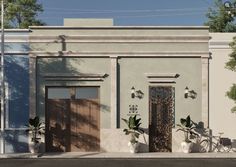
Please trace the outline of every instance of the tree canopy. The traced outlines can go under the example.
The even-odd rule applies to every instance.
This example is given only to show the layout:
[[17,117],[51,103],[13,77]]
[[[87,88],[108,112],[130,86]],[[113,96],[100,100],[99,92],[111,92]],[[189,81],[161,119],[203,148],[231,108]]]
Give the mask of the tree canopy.
[[[226,68],[232,71],[236,72],[236,37],[234,37],[232,43],[231,41],[230,46],[232,49],[232,53],[229,54],[229,58],[230,57],[228,61],[227,63],[226,61]],[[236,84],[233,84],[230,88],[226,93],[226,95],[236,103]],[[231,110],[232,112],[236,112],[236,106],[234,106]]]
[[[236,13],[236,9],[230,8],[226,8],[224,5],[224,1],[220,0],[215,0],[215,2],[214,6],[209,8],[207,13],[206,15],[208,19],[208,21],[203,25],[209,26],[210,33],[211,32],[236,32],[236,25],[234,21],[235,19]],[[232,5],[236,0],[231,0]]]
[[5,5],[4,26],[6,28],[28,28],[28,26],[41,25],[46,25],[41,20],[37,19],[38,14],[44,11],[43,10],[42,4],[38,3],[37,0],[5,0]]

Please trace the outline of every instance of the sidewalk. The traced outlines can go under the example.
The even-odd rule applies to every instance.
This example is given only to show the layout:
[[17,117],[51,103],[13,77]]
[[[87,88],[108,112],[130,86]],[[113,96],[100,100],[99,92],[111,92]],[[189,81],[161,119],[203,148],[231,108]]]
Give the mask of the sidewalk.
[[107,159],[111,158],[116,159],[141,159],[139,158],[146,159],[176,159],[198,159],[198,158],[202,159],[206,158],[208,159],[215,158],[219,158],[236,159],[236,153],[191,153],[187,154],[183,153],[138,153],[134,154],[130,153],[108,153],[88,152],[84,153],[80,152],[70,152],[66,153],[49,153],[33,154],[29,153],[11,154],[0,154],[0,158],[8,158],[25,159],[29,158],[48,159],[71,159],[86,158],[103,159]]

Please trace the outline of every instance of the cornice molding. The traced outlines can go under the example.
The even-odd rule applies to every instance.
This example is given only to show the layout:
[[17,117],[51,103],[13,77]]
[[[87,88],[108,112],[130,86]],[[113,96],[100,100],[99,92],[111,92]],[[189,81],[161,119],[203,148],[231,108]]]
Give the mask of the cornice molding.
[[4,37],[4,41],[7,43],[29,43],[29,36],[27,35],[5,35]]
[[164,35],[158,36],[144,36],[138,35],[140,36],[128,35],[119,36],[117,35],[97,35],[93,36],[85,35],[72,35],[64,36],[66,35],[53,36],[40,35],[36,36],[30,36],[28,40],[32,43],[60,43],[64,42],[69,43],[108,43],[145,43],[145,42],[149,43],[153,42],[158,43],[190,43],[208,43],[209,39],[209,36],[199,36],[195,35],[183,36],[178,35],[174,36],[162,36]]
[[145,57],[181,57],[185,58],[183,57],[209,58],[210,56],[210,52],[207,51],[203,52],[198,51],[188,52],[144,52],[100,52],[82,52],[62,51],[30,51],[29,54],[30,57],[74,57]]
[[209,49],[230,49],[229,43],[233,41],[225,41],[221,40],[223,41],[210,41],[209,44]]
[[[27,51],[6,51],[5,50],[4,55],[29,55],[29,52]],[[0,54],[1,56],[1,52]]]

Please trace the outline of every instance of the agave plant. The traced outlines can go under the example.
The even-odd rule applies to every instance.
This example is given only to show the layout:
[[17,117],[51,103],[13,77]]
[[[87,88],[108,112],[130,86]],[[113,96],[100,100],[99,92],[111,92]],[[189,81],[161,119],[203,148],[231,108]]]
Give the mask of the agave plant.
[[185,118],[187,119],[181,118],[180,121],[181,124],[177,124],[178,127],[180,127],[176,130],[179,131],[183,131],[184,133],[185,138],[185,142],[189,143],[190,141],[191,143],[190,136],[191,135],[196,135],[198,134],[194,132],[195,127],[196,128],[193,122],[190,117],[190,115],[189,115]]
[[34,144],[40,143],[38,142],[42,139],[41,138],[40,136],[44,134],[45,129],[44,128],[44,123],[40,121],[39,117],[37,116],[33,117],[35,118],[30,118],[29,120],[29,124],[27,125],[25,125],[29,128],[25,131],[28,132],[32,135],[31,140]]
[[137,120],[137,115],[133,115],[135,116],[130,116],[128,120],[123,118],[121,119],[125,122],[128,127],[128,128],[123,130],[123,133],[124,131],[126,135],[131,135],[131,137],[130,141],[133,145],[134,144],[138,142],[139,135],[142,134],[143,134],[144,131],[140,128],[141,122],[140,123],[141,119],[142,118],[138,118]]

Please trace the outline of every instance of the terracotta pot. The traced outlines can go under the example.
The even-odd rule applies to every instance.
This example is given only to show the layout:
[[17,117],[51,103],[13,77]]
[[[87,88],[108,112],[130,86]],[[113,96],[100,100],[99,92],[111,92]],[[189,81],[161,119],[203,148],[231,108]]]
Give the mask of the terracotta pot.
[[193,147],[193,143],[191,142],[187,142],[183,141],[182,143],[181,141],[181,147],[183,152],[186,153],[191,153]]

